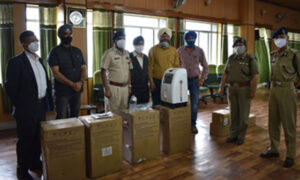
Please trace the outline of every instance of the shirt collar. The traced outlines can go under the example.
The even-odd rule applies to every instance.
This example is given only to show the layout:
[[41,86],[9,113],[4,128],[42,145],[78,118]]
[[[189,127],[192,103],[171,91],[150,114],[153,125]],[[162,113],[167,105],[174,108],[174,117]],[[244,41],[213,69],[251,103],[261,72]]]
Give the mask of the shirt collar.
[[287,47],[284,51],[282,55],[283,56],[288,56],[289,52],[289,47]]
[[117,54],[122,56],[123,55],[125,54],[125,50],[123,50],[123,54],[117,47],[114,46],[114,49]]
[[[291,48],[287,47],[286,48],[284,51],[281,55],[282,56],[288,56],[289,55],[289,51],[290,49]],[[278,50],[277,49],[276,56],[280,55],[279,54]]]
[[[196,49],[196,44],[192,49],[191,47],[192,51]],[[184,46],[184,50],[188,50],[188,47],[186,46]]]
[[[133,56],[137,57],[141,57],[135,52],[137,51],[133,51]],[[144,56],[143,53],[141,58]]]
[[235,53],[235,58],[237,58],[243,60],[246,58],[246,54],[248,53],[244,52],[241,56],[239,56],[236,54]]
[[38,54],[36,58],[32,53],[31,53],[25,50],[24,51],[27,57],[31,58],[29,59],[38,60],[39,58]]
[[66,47],[61,43],[58,45],[61,46],[61,47],[66,49],[70,49],[72,47],[71,43],[69,47]]

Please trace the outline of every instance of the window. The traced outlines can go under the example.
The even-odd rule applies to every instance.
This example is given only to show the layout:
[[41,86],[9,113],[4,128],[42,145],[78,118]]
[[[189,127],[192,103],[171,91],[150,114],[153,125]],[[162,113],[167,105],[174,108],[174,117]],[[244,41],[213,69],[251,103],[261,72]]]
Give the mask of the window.
[[291,41],[300,41],[300,33],[289,32],[288,34],[290,42]]
[[[62,7],[57,7],[57,25],[56,29],[57,27],[57,33],[60,26],[64,25],[64,8]],[[60,40],[58,36],[57,37],[57,44],[60,44]]]
[[89,79],[91,77],[93,77],[93,52],[94,54],[93,47],[93,14],[92,10],[88,10],[87,15],[87,50],[88,48],[87,56],[88,60],[87,58],[88,75]]
[[[39,7],[36,5],[27,5],[26,8],[26,30],[30,30],[34,32],[39,41],[40,39],[40,26],[39,11]],[[39,51],[36,53],[40,56],[41,55],[40,48],[39,46]]]
[[229,24],[227,25],[228,41],[228,55],[229,57],[232,53],[233,55],[233,47],[232,47],[234,42],[234,38],[241,35],[240,34],[239,26],[231,25],[233,24]]
[[167,18],[151,16],[146,16],[131,14],[124,14],[124,25],[126,37],[126,49],[130,52],[134,51],[133,40],[134,38],[140,35],[142,35],[145,40],[144,53],[147,55],[151,47],[158,43],[159,41],[157,37],[158,30],[167,26]]
[[197,35],[196,45],[197,45],[202,48],[205,54],[208,64],[220,64],[221,44],[221,37],[220,24],[214,23],[202,22],[198,21],[186,20],[184,22],[184,27],[185,31],[193,30],[196,31]]

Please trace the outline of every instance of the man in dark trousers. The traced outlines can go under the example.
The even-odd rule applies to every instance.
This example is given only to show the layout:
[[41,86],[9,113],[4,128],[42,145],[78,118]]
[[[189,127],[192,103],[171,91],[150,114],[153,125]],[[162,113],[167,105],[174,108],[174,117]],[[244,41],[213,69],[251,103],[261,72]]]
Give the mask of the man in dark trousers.
[[138,104],[147,103],[149,102],[149,92],[150,94],[149,86],[148,65],[148,58],[144,53],[143,55],[144,43],[144,38],[141,36],[139,36],[134,39],[133,43],[135,50],[131,53],[130,54],[131,62],[132,60],[133,69],[129,70],[131,71],[131,73],[132,95],[135,95],[137,98],[137,102]]
[[48,56],[48,62],[51,67],[52,72],[55,80],[54,86],[56,99],[55,98],[56,111],[57,115],[56,119],[63,119],[69,117],[78,117],[80,111],[81,99],[81,93],[83,92],[83,88],[84,82],[86,78],[86,64],[82,53],[80,49],[71,45],[73,32],[71,25],[65,24],[58,29],[58,35],[61,41],[60,45],[57,46],[52,49]]
[[19,38],[24,50],[23,53],[9,60],[7,70],[5,85],[5,89],[14,107],[13,114],[17,123],[17,134],[18,138],[16,151],[17,155],[17,173],[18,179],[25,180],[33,179],[28,172],[28,170],[41,174],[42,170],[42,164],[40,158],[41,153],[40,134],[40,122],[46,120],[46,110],[53,110],[53,106],[51,94],[51,85],[41,58],[36,53],[39,48],[38,40],[32,31],[25,31],[20,34]]

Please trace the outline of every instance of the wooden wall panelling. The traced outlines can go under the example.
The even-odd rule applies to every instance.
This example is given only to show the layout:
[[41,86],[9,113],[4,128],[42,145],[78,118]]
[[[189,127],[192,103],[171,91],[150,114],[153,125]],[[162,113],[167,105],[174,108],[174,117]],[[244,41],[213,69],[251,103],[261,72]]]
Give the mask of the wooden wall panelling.
[[199,1],[189,0],[191,1],[187,1],[185,5],[183,7],[179,8],[183,13],[189,14],[193,14],[197,15],[195,14],[199,15],[199,9],[200,7],[199,2],[200,0]]
[[25,4],[19,3],[13,5],[13,13],[14,31],[14,47],[15,55],[20,54],[23,50],[23,49],[19,41],[19,34],[25,30],[26,29],[26,25],[25,14],[26,14],[25,9]]
[[[291,31],[300,32],[300,22],[299,18],[300,16],[300,12],[286,8],[266,3],[258,1],[256,2],[255,13],[255,23],[258,24],[267,26],[271,27],[275,29],[281,26],[285,26]],[[286,15],[284,20],[280,22],[276,22],[276,16],[277,14]],[[262,15],[262,10],[266,11],[264,15]]]
[[86,0],[65,0],[65,3],[68,4],[72,4],[85,5],[86,4]]
[[[53,5],[58,4],[58,1],[60,0],[11,0],[11,2],[21,3],[36,4],[49,4]],[[5,0],[3,1],[8,1],[6,0]]]
[[146,8],[146,1],[144,0],[125,0],[124,2],[124,6],[128,7],[137,8]]

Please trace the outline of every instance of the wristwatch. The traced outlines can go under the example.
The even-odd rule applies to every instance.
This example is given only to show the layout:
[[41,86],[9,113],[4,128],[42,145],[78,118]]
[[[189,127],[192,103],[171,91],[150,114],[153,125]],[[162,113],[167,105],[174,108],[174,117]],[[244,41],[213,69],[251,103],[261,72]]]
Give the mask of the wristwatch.
[[132,85],[130,84],[129,83],[128,88],[132,88]]

